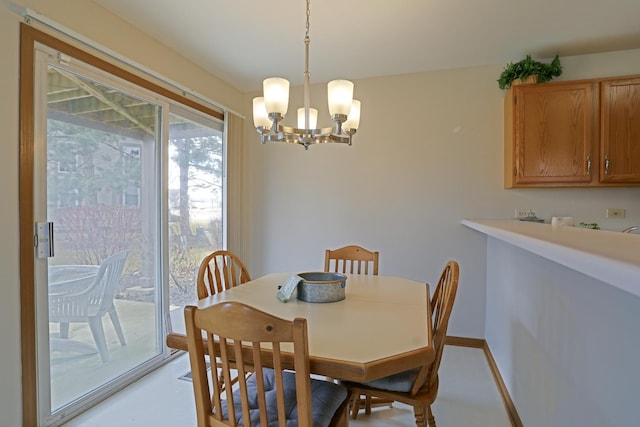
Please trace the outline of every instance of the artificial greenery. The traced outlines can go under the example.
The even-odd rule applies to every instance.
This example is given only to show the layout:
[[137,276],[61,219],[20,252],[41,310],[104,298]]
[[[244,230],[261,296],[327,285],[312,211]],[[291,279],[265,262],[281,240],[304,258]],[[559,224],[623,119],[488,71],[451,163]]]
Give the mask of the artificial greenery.
[[579,226],[583,228],[599,230],[600,228],[598,224],[596,223],[589,223],[581,222],[580,221]]
[[559,58],[557,54],[550,64],[543,63],[532,59],[531,55],[527,55],[525,59],[515,63],[510,62],[506,65],[497,82],[498,82],[500,89],[508,89],[513,81],[517,79],[524,79],[529,76],[533,75],[537,75],[537,83],[550,81],[554,77],[559,77],[562,73],[562,67]]

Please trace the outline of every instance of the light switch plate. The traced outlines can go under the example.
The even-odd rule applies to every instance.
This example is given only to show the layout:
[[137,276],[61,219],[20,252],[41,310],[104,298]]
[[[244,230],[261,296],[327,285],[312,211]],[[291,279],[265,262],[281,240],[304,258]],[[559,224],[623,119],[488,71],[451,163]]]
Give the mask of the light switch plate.
[[625,209],[615,208],[609,208],[607,209],[606,210],[606,217],[609,218],[625,218]]

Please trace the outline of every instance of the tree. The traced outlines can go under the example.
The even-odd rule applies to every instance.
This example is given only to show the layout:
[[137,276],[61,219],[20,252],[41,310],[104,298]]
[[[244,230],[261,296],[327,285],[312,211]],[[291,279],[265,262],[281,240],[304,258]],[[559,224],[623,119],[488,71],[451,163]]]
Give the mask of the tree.
[[47,147],[47,194],[48,216],[56,225],[56,239],[61,247],[70,252],[56,251],[80,264],[98,264],[104,259],[121,250],[134,247],[141,240],[140,210],[138,205],[123,207],[123,195],[126,187],[140,188],[141,179],[140,158],[130,155],[140,150],[127,151],[123,149],[126,142],[129,146],[137,144],[135,139],[77,124],[49,119],[48,124]]
[[222,139],[217,135],[204,135],[193,133],[191,137],[188,132],[181,132],[184,137],[169,139],[175,149],[171,158],[179,168],[179,195],[178,199],[180,220],[180,231],[183,236],[192,236],[189,211],[190,205],[189,190],[195,188],[210,189],[214,191],[221,189],[223,168],[222,159]]
[[[79,206],[90,206],[99,204],[99,192],[108,190],[115,195],[121,195],[125,187],[132,186],[139,188],[141,179],[139,158],[134,161],[124,161],[123,142],[128,139],[116,134],[70,123],[54,120],[48,120],[47,141],[47,185],[48,203],[50,207]],[[108,204],[118,204],[119,197],[117,197]]]

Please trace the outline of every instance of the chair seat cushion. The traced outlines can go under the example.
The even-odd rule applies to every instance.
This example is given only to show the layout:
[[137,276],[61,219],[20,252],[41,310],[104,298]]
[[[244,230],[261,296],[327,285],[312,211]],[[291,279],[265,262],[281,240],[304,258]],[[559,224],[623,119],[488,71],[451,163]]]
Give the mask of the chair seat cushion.
[[[347,390],[343,386],[327,381],[311,379],[312,409],[313,427],[328,427],[335,413],[347,396]],[[283,376],[286,423],[287,427],[296,427],[298,423],[298,418],[295,379],[295,373],[284,371]],[[268,417],[268,427],[278,427],[276,392],[275,387],[275,376],[272,369],[263,369],[263,375],[265,386],[265,395]],[[251,422],[252,427],[260,426],[260,416],[258,404],[256,380],[254,372],[247,382]],[[235,390],[234,395],[234,408],[237,424],[246,425],[243,420],[240,390]],[[223,418],[228,419],[228,409],[226,399],[222,404]]]
[[419,372],[420,368],[416,368],[371,381],[362,383],[361,384],[375,388],[384,390],[400,392],[410,392]]

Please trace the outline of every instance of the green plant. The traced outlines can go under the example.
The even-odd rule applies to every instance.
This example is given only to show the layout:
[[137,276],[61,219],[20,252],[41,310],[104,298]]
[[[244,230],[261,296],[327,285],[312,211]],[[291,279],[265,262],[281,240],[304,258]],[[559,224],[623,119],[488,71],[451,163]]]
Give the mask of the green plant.
[[558,55],[548,64],[531,59],[531,55],[527,55],[525,59],[515,63],[509,62],[505,67],[497,81],[500,89],[508,89],[513,81],[517,79],[524,79],[529,76],[533,75],[537,75],[537,83],[550,81],[554,77],[559,77],[562,73],[562,68]]
[[596,223],[590,223],[580,222],[579,225],[580,227],[590,229],[599,230],[600,228],[598,224]]

